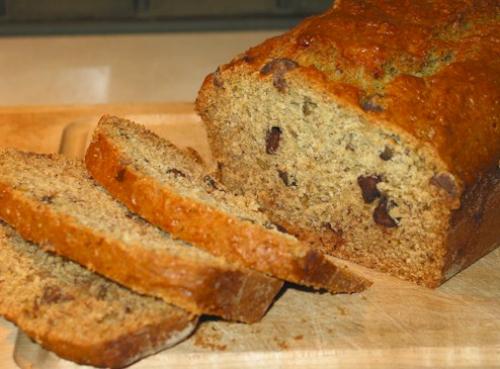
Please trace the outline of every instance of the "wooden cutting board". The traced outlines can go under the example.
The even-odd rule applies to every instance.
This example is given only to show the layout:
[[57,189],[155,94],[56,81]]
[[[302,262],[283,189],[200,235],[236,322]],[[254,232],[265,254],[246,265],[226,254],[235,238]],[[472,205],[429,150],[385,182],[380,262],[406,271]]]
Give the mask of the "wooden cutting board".
[[[352,266],[374,280],[374,286],[362,293],[350,295],[334,295],[311,292],[305,289],[286,288],[262,321],[252,325],[225,322],[208,318],[204,319],[197,332],[186,341],[173,348],[135,364],[133,369],[186,368],[196,367],[205,368],[436,368],[500,368],[500,249],[497,249],[434,291],[417,286],[356,266]],[[209,158],[209,151],[202,125],[190,106],[175,104],[170,111],[166,104],[155,112],[150,105],[146,111],[121,109],[117,112],[142,123],[181,146],[189,146],[198,150],[205,158]],[[84,114],[78,115],[76,107],[73,115],[65,111],[65,116],[51,115],[57,122],[66,119],[69,124],[62,135],[61,152],[72,157],[81,157],[90,138],[91,131],[101,113],[113,111],[112,106],[84,110]],[[21,367],[56,369],[80,367],[43,350],[20,333],[15,344],[15,359]],[[0,348],[5,341],[0,334]],[[2,122],[0,110],[0,134]]]

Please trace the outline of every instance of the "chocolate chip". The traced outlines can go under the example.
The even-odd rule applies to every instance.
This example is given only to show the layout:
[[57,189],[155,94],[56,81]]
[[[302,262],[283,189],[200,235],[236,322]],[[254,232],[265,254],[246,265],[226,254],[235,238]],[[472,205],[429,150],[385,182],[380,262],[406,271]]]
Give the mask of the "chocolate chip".
[[282,131],[280,127],[273,127],[268,131],[266,135],[266,153],[269,154],[275,154],[277,150],[279,147]]
[[224,88],[224,85],[221,74],[220,68],[219,66],[213,74],[213,82],[216,87],[220,88]]
[[274,59],[263,66],[260,71],[261,75],[266,75],[273,74],[273,85],[282,93],[288,86],[286,81],[284,78],[285,73],[289,71],[298,67],[298,64],[294,61],[290,59],[284,58],[278,58]]
[[206,184],[213,189],[219,189],[219,188],[215,179],[208,175],[206,175],[203,179]]
[[312,43],[314,38],[314,36],[309,34],[303,34],[298,37],[297,42],[298,45],[305,48],[309,47]]
[[272,61],[267,63],[261,68],[260,73],[263,75],[267,75],[271,73],[272,72],[275,65],[274,60]]
[[365,101],[361,101],[360,104],[361,108],[365,111],[374,112],[382,112],[383,110],[383,108],[381,106],[374,103],[373,102],[364,100]]
[[55,195],[51,194],[53,195],[46,195],[42,196],[41,201],[47,204],[52,204],[53,202],[53,198],[54,200]]
[[317,109],[317,104],[308,99],[305,99],[303,104],[302,107],[302,111],[304,116],[309,116],[313,112],[316,107]]
[[186,174],[179,170],[175,168],[171,168],[166,171],[166,174],[173,174],[175,178],[181,177],[184,178],[188,177],[186,175]]
[[288,230],[284,227],[282,225],[278,224],[275,223],[274,225],[279,232],[285,233],[289,233]]
[[359,176],[356,181],[361,189],[363,199],[365,203],[371,203],[377,198],[381,196],[380,192],[377,188],[377,184],[381,182],[381,177],[377,175],[371,176]]
[[105,300],[108,292],[108,288],[104,285],[100,285],[97,294],[97,299],[100,300]]
[[267,75],[273,72],[273,73],[277,71],[288,71],[298,67],[298,64],[294,61],[290,59],[286,58],[277,58],[272,60],[263,66],[260,72],[261,74],[266,75]]
[[383,151],[381,152],[379,156],[381,160],[387,161],[391,159],[393,157],[394,153],[392,149],[388,146],[385,146]]
[[289,184],[288,177],[288,173],[284,171],[280,170],[278,170],[278,174],[280,178],[287,187]]
[[288,85],[285,79],[280,75],[275,74],[273,78],[273,85],[281,92],[285,91],[288,86]]
[[63,293],[63,292],[59,287],[53,286],[47,286],[44,290],[40,300],[41,305],[42,304],[52,304],[56,303],[69,301],[74,300],[74,297],[71,295]]
[[442,172],[435,175],[430,179],[430,183],[445,190],[448,194],[452,196],[456,196],[458,192],[457,184],[456,183],[454,178],[451,174],[446,172]]
[[256,59],[252,56],[248,55],[244,55],[242,58],[242,60],[246,63],[250,64]]
[[382,112],[384,109],[380,102],[381,95],[377,94],[372,94],[374,95],[369,95],[361,97],[359,101],[359,104],[361,108],[365,111],[370,112]]
[[378,224],[387,228],[392,228],[398,226],[397,222],[389,215],[387,207],[388,203],[387,199],[384,195],[384,197],[380,198],[379,203],[375,209],[373,213],[373,218],[376,224]]
[[278,174],[280,178],[287,187],[294,186],[298,185],[297,184],[297,182],[295,178],[287,173],[286,171],[278,170]]
[[115,178],[118,182],[122,182],[124,181],[126,169],[125,168],[121,168],[117,173],[115,177]]

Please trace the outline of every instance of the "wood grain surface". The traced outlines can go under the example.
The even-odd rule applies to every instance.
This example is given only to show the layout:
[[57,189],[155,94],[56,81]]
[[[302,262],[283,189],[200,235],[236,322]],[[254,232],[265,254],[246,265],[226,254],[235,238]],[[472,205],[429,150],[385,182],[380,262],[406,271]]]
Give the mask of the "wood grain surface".
[[147,114],[151,115],[166,114],[173,119],[181,119],[185,115],[194,115],[192,103],[151,103],[135,104],[86,105],[66,106],[38,106],[4,107],[0,108],[0,147],[14,147],[25,150],[46,153],[59,151],[63,129],[70,123],[96,121],[102,114],[129,115],[142,115]]
[[[500,368],[500,249],[497,249],[435,290],[419,287],[367,269],[347,263],[374,280],[374,286],[363,293],[350,295],[331,295],[288,286],[262,321],[251,325],[232,323],[206,318],[192,337],[173,348],[135,364],[133,369],[186,368],[408,368]],[[67,118],[62,118],[48,108],[41,116],[50,118],[59,125],[59,131],[53,127],[45,132],[45,126],[37,126],[36,114],[31,115],[31,130],[48,133],[54,142],[28,144],[21,142],[18,147],[51,151],[60,146],[54,143],[57,136],[64,136],[63,150],[67,155],[75,157],[81,156],[89,139],[91,130],[101,112],[114,112],[135,119],[182,146],[190,146],[198,149],[203,156],[208,157],[208,148],[203,127],[189,105],[178,105],[158,104],[159,110],[129,111],[86,107],[78,116],[79,107],[62,109]],[[43,350],[23,335],[19,336],[16,345],[12,325],[0,320],[0,368],[10,369],[14,367],[11,357],[14,345],[16,361],[26,368],[62,369],[79,367]],[[17,141],[0,136],[0,147],[9,141],[15,145]],[[18,139],[24,135],[11,126],[9,131]],[[0,132],[6,132],[4,120],[0,117]],[[27,127],[17,115],[19,127]],[[61,127],[66,124],[70,124],[62,135]]]

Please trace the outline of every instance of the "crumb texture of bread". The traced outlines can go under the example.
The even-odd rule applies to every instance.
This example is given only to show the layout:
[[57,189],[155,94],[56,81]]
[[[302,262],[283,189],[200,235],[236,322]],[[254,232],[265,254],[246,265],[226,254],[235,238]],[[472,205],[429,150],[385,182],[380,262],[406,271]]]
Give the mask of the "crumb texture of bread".
[[181,241],[175,240],[168,234],[146,222],[113,199],[104,189],[91,179],[82,163],[69,160],[61,156],[29,153],[9,149],[0,151],[0,218],[14,227],[24,238],[39,244],[44,248],[69,258],[140,293],[156,296],[196,314],[204,313],[244,322],[258,321],[267,310],[281,287],[282,282],[251,270],[234,266],[219,258]]
[[197,317],[181,309],[166,303],[158,299],[137,294],[89,271],[75,263],[43,251],[38,247],[22,239],[11,227],[0,221],[0,314],[17,325],[39,344],[66,359],[82,364],[100,367],[120,368],[175,344],[183,340],[195,329]]
[[[500,120],[500,51],[498,44],[500,6],[496,0],[460,1],[436,0],[431,1],[345,0],[337,2],[324,14],[309,18],[287,33],[270,39],[238,56],[205,79],[197,98],[197,109],[206,125],[211,148],[219,170],[218,177],[229,189],[255,197],[270,219],[301,239],[326,252],[431,287],[435,287],[497,246],[500,226],[500,211],[490,205],[499,202]],[[480,228],[473,241],[458,242],[456,235]]]
[[346,268],[340,266],[317,251],[288,234],[279,231],[259,209],[258,205],[252,198],[231,193],[192,156],[187,155],[169,142],[157,136],[142,126],[117,117],[105,116],[99,122],[85,157],[86,166],[92,176],[115,197],[122,201],[128,208],[178,238],[226,259],[230,262],[292,282],[336,292],[358,292],[370,285],[369,281]]

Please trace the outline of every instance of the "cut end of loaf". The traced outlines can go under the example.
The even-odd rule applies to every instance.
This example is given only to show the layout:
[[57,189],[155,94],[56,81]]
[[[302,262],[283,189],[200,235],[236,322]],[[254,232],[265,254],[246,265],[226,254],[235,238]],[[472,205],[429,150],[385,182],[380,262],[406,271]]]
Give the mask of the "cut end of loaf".
[[[406,1],[396,8],[392,2],[374,0],[360,1],[338,0],[327,12],[306,19],[288,32],[269,39],[241,54],[206,78],[198,95],[197,108],[206,124],[212,149],[224,182],[233,190],[254,194],[272,219],[303,239],[310,241],[326,251],[428,286],[435,286],[497,245],[490,237],[496,224],[490,211],[483,220],[474,221],[476,209],[497,201],[479,188],[482,180],[498,162],[500,154],[499,56],[498,51],[498,7],[495,1],[464,2],[456,1]],[[456,241],[456,235],[473,233],[474,241]],[[468,201],[463,192],[475,188],[475,202]]]
[[342,99],[335,100],[332,94],[310,70],[298,66],[279,75],[286,83],[286,89],[277,88],[272,76],[264,75],[252,66],[242,64],[219,72],[218,77],[224,84],[224,88],[219,87],[208,79],[200,92],[196,105],[207,126],[210,143],[219,168],[222,182],[232,190],[255,196],[272,220],[300,238],[328,253],[366,265],[424,285],[435,286],[441,282],[446,251],[443,246],[450,210],[457,206],[461,184],[436,157],[429,147],[419,145],[409,136],[400,130],[376,123],[377,110],[365,115]]

